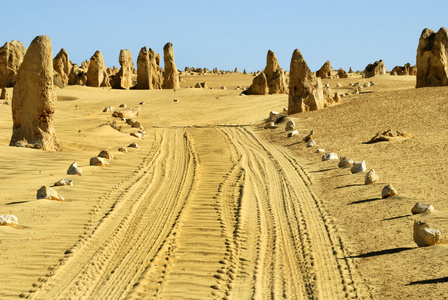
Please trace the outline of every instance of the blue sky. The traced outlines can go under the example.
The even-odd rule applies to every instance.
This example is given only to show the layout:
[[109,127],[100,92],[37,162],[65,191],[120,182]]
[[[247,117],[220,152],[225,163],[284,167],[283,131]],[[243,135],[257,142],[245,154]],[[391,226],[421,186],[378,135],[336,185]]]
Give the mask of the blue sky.
[[256,1],[184,0],[145,1],[131,0],[121,1],[75,0],[69,1],[57,0],[0,0],[0,44],[14,39],[19,40],[27,47],[36,35],[47,35],[51,38],[54,56],[63,48],[67,50],[70,60],[77,63],[90,58],[96,50],[102,51],[107,67],[118,66],[119,49],[130,49],[135,63],[141,47],[146,46],[163,55],[163,46],[168,42],[173,42],[176,64],[182,71],[185,66],[214,68],[232,70],[236,67],[250,71],[262,70],[266,63],[266,54],[269,49],[275,52],[281,66],[288,71],[292,52],[298,47],[310,67],[314,72],[327,60],[331,61],[333,68],[364,69],[367,64],[383,58],[388,70],[408,62],[415,64],[416,51],[420,34],[425,27],[436,31],[441,27],[448,27],[448,1],[365,1],[361,0],[333,1],[314,0],[304,1],[272,1],[260,0]]

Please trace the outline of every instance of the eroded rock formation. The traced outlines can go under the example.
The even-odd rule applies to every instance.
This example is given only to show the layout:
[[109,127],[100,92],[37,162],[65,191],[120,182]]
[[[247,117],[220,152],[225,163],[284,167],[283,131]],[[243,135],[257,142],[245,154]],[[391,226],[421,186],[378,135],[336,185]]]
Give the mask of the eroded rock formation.
[[72,67],[72,63],[69,60],[68,54],[64,48],[63,47],[53,60],[53,66],[55,74],[57,74],[61,82],[63,87],[67,86],[69,82],[69,76],[71,72]]
[[267,57],[267,61],[265,69],[263,71],[266,77],[269,90],[269,94],[283,94],[287,93],[287,87],[286,80],[283,69],[280,68],[279,64],[274,52],[268,49]]
[[109,77],[106,72],[106,68],[103,57],[102,53],[100,51],[96,51],[90,59],[90,63],[88,64],[87,77],[86,85],[92,87],[110,86]]
[[376,76],[385,75],[386,73],[386,68],[383,61],[382,60],[378,60],[380,61],[377,61],[372,64],[367,65],[363,73],[363,77],[366,78],[368,78]]
[[333,69],[332,69],[330,61],[326,61],[322,66],[316,73],[316,76],[322,78],[320,79],[325,79],[332,78],[332,73]]
[[13,87],[15,84],[17,75],[19,68],[23,61],[26,51],[26,49],[20,41],[13,41],[5,43],[0,49],[0,87]]
[[172,43],[168,43],[163,47],[164,53],[164,62],[165,66],[164,75],[163,88],[166,89],[177,89],[180,87],[179,82],[179,73],[174,61],[174,51]]
[[118,89],[124,89],[129,90],[133,86],[133,82],[132,78],[134,66],[132,59],[132,55],[129,49],[121,49],[119,57],[119,63],[121,67],[119,72],[114,76],[113,88]]

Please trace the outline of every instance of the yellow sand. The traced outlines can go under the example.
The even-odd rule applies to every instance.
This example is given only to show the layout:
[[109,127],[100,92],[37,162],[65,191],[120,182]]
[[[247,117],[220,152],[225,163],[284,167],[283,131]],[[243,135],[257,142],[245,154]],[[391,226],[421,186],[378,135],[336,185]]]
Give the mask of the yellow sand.
[[[1,183],[0,214],[15,214],[19,219],[19,227],[0,226],[0,298],[71,299],[200,299],[209,298],[250,299],[273,298],[306,299],[382,298],[436,299],[446,297],[448,247],[444,244],[418,249],[412,239],[413,219],[425,220],[433,227],[441,230],[444,239],[447,231],[447,165],[444,158],[448,141],[447,103],[448,87],[415,89],[415,76],[371,78],[376,83],[359,94],[343,98],[343,104],[318,111],[293,115],[300,137],[287,138],[283,122],[275,129],[263,130],[264,120],[271,110],[281,111],[287,104],[287,95],[241,96],[236,86],[249,87],[253,75],[229,74],[223,75],[184,76],[179,90],[128,91],[72,86],[57,91],[55,126],[63,151],[51,152],[8,146],[12,127],[11,106],[0,104],[0,157]],[[307,148],[301,140],[313,128],[318,147],[358,160],[365,160],[368,169],[375,168],[381,182],[368,186],[363,185],[365,173],[351,175],[349,169],[337,169],[337,161],[322,162],[314,148]],[[129,135],[137,129],[101,111],[108,106],[117,107],[122,103],[130,107],[141,107],[140,121],[147,132],[142,140]],[[50,185],[63,178],[73,179],[74,187],[54,187],[67,201],[36,200],[36,191],[43,185]],[[415,138],[394,143],[362,144],[379,132],[390,128],[411,133]],[[90,159],[103,149],[109,149],[115,157],[106,168],[89,166]],[[415,202],[430,203],[437,209],[431,214],[411,216],[410,211]],[[348,83],[368,81],[355,75],[348,79],[325,80],[333,89],[338,81],[344,85],[340,91],[350,90]],[[398,197],[380,200],[381,188],[390,183],[398,190]],[[76,160],[84,176],[65,175],[67,168]],[[128,148],[129,153],[120,153],[117,148],[137,142],[141,149]],[[212,90],[184,88],[205,81]],[[108,125],[115,120],[120,132]]]

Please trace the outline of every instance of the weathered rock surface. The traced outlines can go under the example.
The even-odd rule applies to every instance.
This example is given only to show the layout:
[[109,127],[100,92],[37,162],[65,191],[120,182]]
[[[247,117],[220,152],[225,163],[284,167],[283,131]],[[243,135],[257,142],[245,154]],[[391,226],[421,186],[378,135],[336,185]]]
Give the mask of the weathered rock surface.
[[69,75],[68,81],[68,85],[85,85],[87,81],[87,69],[79,68],[77,64],[73,64],[72,67],[71,71]]
[[322,161],[334,160],[338,159],[338,155],[337,154],[332,152],[333,153],[327,153],[322,156]]
[[382,188],[381,196],[382,198],[386,198],[391,197],[398,194],[394,187],[391,185],[387,185]]
[[11,87],[15,86],[17,74],[26,53],[26,49],[20,41],[13,41],[5,43],[0,49],[0,87]]
[[151,66],[149,58],[149,54],[147,49],[146,47],[142,47],[139,53],[137,60],[137,83],[136,88],[139,89],[151,89],[152,87],[152,77]]
[[274,122],[267,122],[264,127],[266,129],[271,129],[276,127]]
[[90,59],[90,61],[87,72],[87,78],[86,85],[92,87],[110,86],[109,77],[107,74],[105,65],[102,53],[100,51],[96,51]]
[[379,181],[379,177],[375,171],[376,170],[372,169],[370,171],[366,173],[365,179],[365,183],[366,185],[371,184],[375,182]]
[[163,84],[163,77],[161,73],[160,63],[161,59],[161,56],[152,49],[151,48],[148,50],[148,54],[151,70],[151,79],[152,85],[149,87],[152,89],[161,89]]
[[344,156],[340,156],[339,159],[340,160],[338,164],[338,166],[339,168],[348,167],[353,165],[353,160],[348,158]]
[[59,77],[61,81],[63,87],[67,86],[69,81],[69,76],[71,72],[72,66],[72,64],[69,59],[68,54],[64,48],[63,47],[53,60],[53,65],[54,71]]
[[416,66],[417,66],[416,88],[424,87],[447,86],[448,84],[448,30],[442,26],[437,33],[430,29],[426,28],[423,30],[419,40],[419,44],[417,50]]
[[55,183],[54,182],[54,186],[73,186],[73,180],[69,179],[62,179],[60,180]]
[[280,67],[277,59],[274,52],[268,49],[267,57],[267,61],[266,66],[263,72],[265,74],[269,90],[269,94],[283,94],[287,93],[287,88],[286,79],[283,71]]
[[311,130],[309,134],[302,139],[306,142],[307,142],[312,139],[313,139],[314,135],[314,130]]
[[31,43],[18,73],[12,101],[13,131],[9,146],[23,146],[41,149],[49,151],[60,151],[60,146],[53,124],[54,119],[56,95],[53,90],[53,63],[51,42],[49,37],[45,36],[37,36]]
[[164,53],[164,62],[165,66],[164,75],[163,88],[166,89],[179,89],[180,85],[179,84],[179,73],[174,61],[174,51],[172,43],[168,43],[163,47]]
[[316,76],[322,78],[320,79],[325,79],[332,78],[332,73],[333,69],[332,69],[330,61],[326,61],[322,66],[316,73]]
[[102,150],[98,155],[97,157],[99,157],[111,160],[115,158],[114,157],[110,151],[108,150]]
[[385,75],[386,73],[386,68],[383,61],[382,60],[378,60],[380,61],[377,61],[372,64],[367,65],[364,71],[363,72],[363,76],[364,78],[368,78],[376,76]]
[[430,228],[429,224],[425,223],[426,222],[414,220],[413,235],[414,242],[420,247],[431,246],[437,244],[437,243],[440,239],[441,233],[439,230]]
[[104,159],[106,158],[98,157],[94,157],[90,159],[90,165],[93,166],[97,166],[106,167],[110,164]]
[[433,206],[429,204],[426,204],[419,202],[414,205],[415,206],[411,209],[411,213],[414,214],[418,214],[427,212],[431,212],[435,209],[434,208]]
[[113,87],[115,89],[124,89],[129,90],[133,85],[133,80],[132,80],[134,65],[132,59],[132,55],[129,49],[121,49],[119,57],[119,63],[121,67],[119,72],[114,76]]
[[339,78],[348,78],[348,75],[346,71],[341,68],[337,71],[339,72],[337,73]]
[[37,192],[36,198],[39,199],[43,199],[54,200],[63,201],[66,199],[58,193],[53,189],[49,187],[45,186],[42,186]]
[[70,175],[76,175],[81,176],[82,174],[82,169],[78,167],[77,162],[73,162],[69,167],[67,171],[67,174]]
[[360,172],[362,172],[366,171],[366,166],[365,161],[360,161],[362,162],[353,162],[353,164],[351,170],[350,170],[352,174]]
[[14,215],[0,215],[0,225],[5,226],[5,225],[8,226],[15,227],[17,224],[18,226],[18,218]]
[[243,91],[243,94],[250,95],[268,95],[269,93],[269,89],[267,80],[266,75],[262,71],[259,75],[254,78],[252,83],[250,87],[245,91]]

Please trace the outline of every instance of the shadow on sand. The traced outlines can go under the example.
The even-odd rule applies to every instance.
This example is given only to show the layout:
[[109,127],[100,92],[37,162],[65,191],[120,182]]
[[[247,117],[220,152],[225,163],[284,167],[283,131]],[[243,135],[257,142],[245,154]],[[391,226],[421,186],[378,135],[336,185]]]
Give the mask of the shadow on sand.
[[374,251],[358,255],[354,256],[350,256],[349,258],[363,258],[379,256],[384,255],[393,254],[402,252],[404,251],[411,250],[414,248],[408,247],[398,247],[400,248],[386,249],[378,251]]
[[411,282],[408,284],[407,285],[407,286],[411,285],[428,284],[433,284],[444,283],[448,282],[448,277],[440,277],[442,278],[430,279],[424,280]]
[[400,216],[388,218],[382,220],[382,221],[386,221],[398,219],[407,217],[412,216],[411,214],[407,214],[407,215]]
[[371,202],[379,200],[382,200],[382,198],[369,198],[371,199],[367,199],[355,201],[347,204],[348,205],[356,204],[360,204],[364,203]]

